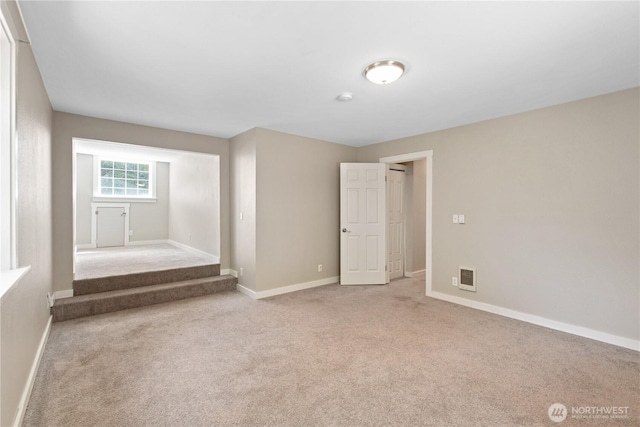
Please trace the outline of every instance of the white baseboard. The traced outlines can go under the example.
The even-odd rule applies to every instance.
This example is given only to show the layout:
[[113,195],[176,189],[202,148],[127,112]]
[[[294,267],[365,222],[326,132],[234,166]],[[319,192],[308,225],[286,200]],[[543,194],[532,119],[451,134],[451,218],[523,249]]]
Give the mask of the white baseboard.
[[169,240],[166,242],[174,246],[204,257],[210,258],[216,264],[220,262],[220,258],[219,257],[200,250],[181,243],[171,240]]
[[591,339],[637,351],[640,351],[640,341],[614,335],[590,329],[553,320],[489,304],[475,301],[434,291],[427,293],[427,296],[437,299],[465,306],[533,324]]
[[170,242],[166,239],[160,239],[158,240],[151,240],[131,241],[131,239],[128,243],[128,246],[140,246],[149,245],[166,244]]
[[317,287],[337,283],[340,278],[336,276],[318,280],[285,286],[269,290],[256,292],[249,289],[240,284],[236,285],[238,290],[254,299],[260,299],[278,295],[297,291]]
[[13,425],[17,427],[22,425],[33,387],[44,350],[50,333],[53,316],[49,316],[49,318],[34,358],[30,372],[21,397]]
[[57,299],[69,298],[73,297],[74,293],[73,289],[66,289],[68,290],[57,291],[53,293],[52,305]]
[[238,278],[238,272],[232,269],[221,269],[221,275],[230,275],[236,278]]
[[254,291],[253,291],[238,283],[237,286],[237,290],[242,293],[250,297],[255,300],[255,299],[259,299],[255,296],[258,294]]
[[[130,241],[126,242],[126,246],[140,246],[149,245],[166,244],[170,242],[166,239],[161,239],[157,240],[150,240]],[[96,249],[96,245],[89,243],[87,244],[77,244],[76,247],[77,250],[92,249]]]
[[425,271],[427,270],[423,269],[421,270],[410,272],[408,271],[404,273],[405,277],[409,277],[410,278],[424,275],[427,272]]

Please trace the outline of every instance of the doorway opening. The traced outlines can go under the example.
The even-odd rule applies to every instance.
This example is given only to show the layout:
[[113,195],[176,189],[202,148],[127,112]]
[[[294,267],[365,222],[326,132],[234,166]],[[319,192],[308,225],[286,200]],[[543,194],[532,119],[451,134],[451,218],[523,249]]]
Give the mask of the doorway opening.
[[[425,294],[430,295],[432,288],[432,188],[433,150],[380,158],[378,162],[387,164],[387,169],[391,169],[391,174],[395,191],[390,188],[388,209],[403,209],[404,218],[401,222],[397,220],[398,212],[393,215],[389,212],[390,221],[387,226],[388,243],[387,262],[388,282],[393,275],[400,278],[399,273],[407,277],[422,274],[420,266],[424,265],[425,288]],[[420,247],[416,249],[414,236],[416,241],[421,243],[424,239],[424,263],[413,261],[422,256]],[[411,219],[408,218],[409,202],[411,202]],[[399,173],[403,173],[400,185],[398,176]],[[412,192],[410,201],[408,200],[410,188]],[[405,171],[399,172],[400,166],[404,167]],[[411,172],[411,182],[407,171]],[[416,184],[415,180],[421,180]]]

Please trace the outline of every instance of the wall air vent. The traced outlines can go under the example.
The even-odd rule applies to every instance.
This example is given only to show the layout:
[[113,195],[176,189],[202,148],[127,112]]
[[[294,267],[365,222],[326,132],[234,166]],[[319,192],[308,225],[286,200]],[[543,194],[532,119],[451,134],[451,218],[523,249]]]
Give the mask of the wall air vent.
[[462,267],[462,265],[459,269],[459,283],[458,288],[462,290],[473,291],[471,292],[476,292],[476,269],[474,268]]

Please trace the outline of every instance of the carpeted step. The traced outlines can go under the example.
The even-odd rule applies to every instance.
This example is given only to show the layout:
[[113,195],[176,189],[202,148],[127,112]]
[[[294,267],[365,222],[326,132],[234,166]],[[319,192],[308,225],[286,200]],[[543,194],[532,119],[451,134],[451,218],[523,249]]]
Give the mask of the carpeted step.
[[234,276],[225,275],[148,286],[90,294],[56,300],[51,310],[53,317],[53,322],[56,322],[106,313],[183,299],[201,296],[218,292],[236,289],[237,280]]
[[74,280],[73,285],[74,296],[77,296],[128,289],[137,287],[176,282],[220,275],[220,264],[206,264],[202,265],[162,270],[151,271],[86,279]]

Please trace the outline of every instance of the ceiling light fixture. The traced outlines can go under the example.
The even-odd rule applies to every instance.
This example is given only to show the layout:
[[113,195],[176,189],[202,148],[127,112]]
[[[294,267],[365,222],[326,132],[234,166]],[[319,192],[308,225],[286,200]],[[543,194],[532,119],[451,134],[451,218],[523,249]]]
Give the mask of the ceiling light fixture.
[[403,74],[405,70],[405,66],[401,62],[393,60],[385,60],[372,63],[364,69],[364,76],[373,83],[378,84],[389,84],[399,79]]

